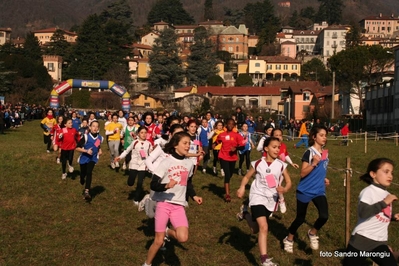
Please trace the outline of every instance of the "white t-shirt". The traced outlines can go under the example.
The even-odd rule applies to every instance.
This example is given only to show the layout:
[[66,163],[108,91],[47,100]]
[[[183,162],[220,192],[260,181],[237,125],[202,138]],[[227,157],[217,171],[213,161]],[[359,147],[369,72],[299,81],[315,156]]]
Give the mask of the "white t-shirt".
[[145,140],[146,141],[138,140],[134,140],[128,147],[120,156],[120,158],[125,158],[130,151],[132,152],[131,155],[131,159],[129,163],[129,169],[130,169],[141,171],[145,171],[146,169],[145,159],[146,160],[152,150],[152,145],[149,141]]
[[[270,211],[274,211],[278,198],[278,194],[276,189],[281,183],[283,178],[282,174],[284,170],[287,166],[287,164],[276,158],[269,166],[264,157],[260,161],[257,165],[257,161],[252,161],[251,166],[256,170],[255,179],[251,185],[249,197],[249,206],[263,205]],[[271,187],[267,180],[267,176],[271,176],[274,180],[275,186]]]
[[172,179],[178,182],[174,187],[162,192],[155,192],[152,198],[154,201],[163,202],[167,202],[184,206],[187,206],[186,195],[188,177],[192,175],[194,164],[191,160],[186,158],[181,160],[177,159],[172,156],[168,156],[163,160],[155,170],[154,174],[162,178],[161,183],[165,184],[169,183]]
[[[391,220],[392,214],[392,204],[390,204],[383,210],[382,210],[377,214],[371,217],[365,219],[361,219],[358,215],[358,220],[357,224],[352,233],[352,235],[358,234],[373,240],[378,241],[388,241],[388,227]],[[364,188],[361,192],[359,196],[359,202],[362,202],[371,205],[381,201],[385,199],[390,193],[387,191],[374,185],[369,185],[368,187]]]

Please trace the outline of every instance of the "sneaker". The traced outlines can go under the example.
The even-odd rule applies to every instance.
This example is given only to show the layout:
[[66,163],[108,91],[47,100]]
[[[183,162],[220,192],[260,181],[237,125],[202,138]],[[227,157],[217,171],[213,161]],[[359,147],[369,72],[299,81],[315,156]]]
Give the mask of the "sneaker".
[[88,190],[85,190],[84,195],[84,199],[86,200],[90,200],[91,198],[91,197]]
[[60,164],[60,158],[57,157],[56,159],[56,163],[59,164]]
[[266,261],[261,264],[261,266],[277,266],[279,265],[273,262],[272,261],[273,258],[267,258]]
[[224,177],[225,175],[224,171],[223,170],[222,168],[221,171],[221,176]]
[[282,213],[286,213],[287,210],[286,205],[284,200],[280,200],[282,201],[279,201],[279,206],[281,214]]
[[122,170],[126,170],[126,162],[124,162],[122,166]]
[[316,235],[310,235],[310,229],[308,232],[309,242],[310,240],[310,246],[312,250],[318,250],[319,248],[319,239],[318,241],[319,237]]
[[206,173],[206,169],[203,169],[202,171],[205,175]]
[[69,166],[68,169],[69,173],[73,173],[74,172],[74,168],[71,166]]
[[50,153],[50,150],[45,151],[48,153]]
[[240,169],[238,169],[238,175],[242,175],[242,170]]
[[118,168],[120,167],[119,162],[115,162],[115,167]]
[[288,238],[289,237],[285,237],[283,241],[284,246],[284,250],[289,253],[293,253],[293,241],[289,241]]
[[62,180],[65,180],[67,177],[67,173],[63,173],[62,176]]
[[114,169],[115,169],[115,163],[113,162],[111,162],[111,168]]
[[236,214],[236,219],[237,217],[238,221],[242,221],[244,218],[246,212],[247,214],[248,210],[248,206],[243,204],[243,205],[240,206],[240,212]]
[[138,210],[139,212],[144,210],[146,201],[150,199],[150,195],[148,194],[146,194],[143,199],[139,202],[138,206]]
[[216,167],[213,167],[213,172],[216,176],[217,174],[217,172]]
[[134,205],[137,206],[139,205],[139,202],[137,201],[133,201]]

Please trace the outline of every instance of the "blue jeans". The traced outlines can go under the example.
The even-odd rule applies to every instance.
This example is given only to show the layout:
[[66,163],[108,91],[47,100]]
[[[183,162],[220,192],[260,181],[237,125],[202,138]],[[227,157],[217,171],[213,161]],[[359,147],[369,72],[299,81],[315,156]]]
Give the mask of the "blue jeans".
[[297,147],[300,147],[303,143],[307,149],[308,147],[308,136],[307,134],[303,134],[301,137],[300,141],[294,145]]

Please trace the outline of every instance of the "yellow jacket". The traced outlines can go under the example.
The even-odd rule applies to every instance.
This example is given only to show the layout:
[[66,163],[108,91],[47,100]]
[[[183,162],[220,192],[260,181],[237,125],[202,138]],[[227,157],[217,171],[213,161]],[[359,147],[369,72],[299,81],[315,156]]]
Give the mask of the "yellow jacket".
[[300,126],[299,137],[300,137],[305,134],[308,135],[309,135],[309,131],[308,133],[306,126],[307,123],[303,122],[305,123],[302,123],[301,128]]

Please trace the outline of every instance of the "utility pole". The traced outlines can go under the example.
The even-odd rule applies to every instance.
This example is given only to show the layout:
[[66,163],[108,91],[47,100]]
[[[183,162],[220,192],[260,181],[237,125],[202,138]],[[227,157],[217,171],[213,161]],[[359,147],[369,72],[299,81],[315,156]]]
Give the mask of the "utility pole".
[[331,113],[331,119],[334,119],[334,106],[335,90],[335,71],[333,71],[332,92],[332,98]]

